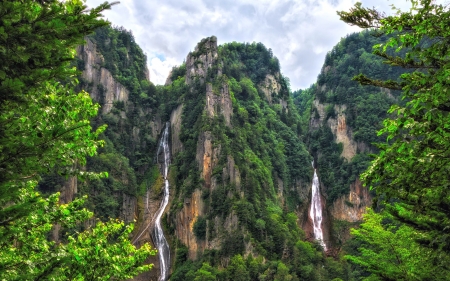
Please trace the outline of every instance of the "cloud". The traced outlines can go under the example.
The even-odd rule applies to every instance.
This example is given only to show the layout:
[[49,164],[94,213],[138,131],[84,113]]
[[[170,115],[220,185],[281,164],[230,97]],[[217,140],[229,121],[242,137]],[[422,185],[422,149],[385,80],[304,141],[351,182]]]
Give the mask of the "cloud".
[[[359,30],[340,21],[336,11],[350,9],[357,0],[224,0],[220,1],[206,0],[193,0],[187,1],[171,0],[161,1],[121,0],[121,4],[113,6],[112,10],[105,12],[105,16],[116,26],[122,26],[132,31],[136,40],[148,57],[148,65],[151,75],[151,81],[157,84],[163,84],[173,66],[181,64],[189,51],[193,50],[198,42],[203,38],[213,35],[217,36],[219,44],[235,41],[240,42],[261,42],[267,47],[272,49],[275,56],[279,57],[282,73],[290,78],[292,90],[306,87],[315,82],[324,61],[326,53],[346,35]],[[408,8],[408,1],[380,0],[363,0],[363,5],[389,12],[393,3],[398,7],[404,9]],[[104,2],[104,0],[87,0],[87,6],[94,6]]]

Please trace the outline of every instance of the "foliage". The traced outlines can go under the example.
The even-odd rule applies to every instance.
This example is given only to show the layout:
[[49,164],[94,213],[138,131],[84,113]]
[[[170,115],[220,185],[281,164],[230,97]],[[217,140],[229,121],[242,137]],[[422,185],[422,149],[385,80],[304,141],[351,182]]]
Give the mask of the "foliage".
[[148,106],[152,106],[156,105],[156,89],[154,85],[148,81],[148,70],[146,64],[147,58],[143,51],[136,43],[133,34],[122,27],[110,28],[112,27],[105,27],[95,30],[94,34],[89,37],[95,42],[98,49],[103,56],[104,62],[103,66],[110,71],[115,79],[127,88],[130,92],[130,100],[138,102]]
[[[433,263],[433,254],[431,249],[424,249],[417,241],[423,239],[423,234],[417,232],[412,228],[404,224],[401,224],[392,219],[392,216],[386,213],[377,213],[369,209],[368,213],[364,217],[364,223],[357,229],[352,229],[352,234],[356,240],[362,244],[359,246],[360,256],[354,256],[350,255],[346,256],[350,261],[363,267],[373,274],[366,279],[369,280],[425,280],[429,279],[436,280],[446,280],[449,276],[447,271],[428,266]],[[448,257],[446,257],[444,262],[448,262]]]
[[193,230],[195,235],[197,239],[202,240],[204,240],[206,237],[206,231],[207,223],[206,218],[202,217],[197,217],[197,219],[195,223],[194,222]]
[[280,69],[278,58],[274,57],[271,49],[267,49],[262,43],[247,43],[245,44],[234,42],[220,46],[219,53],[224,62],[223,73],[229,77],[233,77],[238,80],[246,76],[248,77],[257,84],[261,82],[265,79],[267,73],[279,73]]
[[[389,111],[393,114],[392,119],[385,120],[380,134],[386,134],[388,142],[379,145],[380,152],[363,176],[365,183],[377,191],[379,202],[385,203],[385,207],[394,218],[415,232],[414,238],[418,239],[421,251],[428,252],[432,258],[421,261],[429,267],[426,278],[431,278],[431,270],[438,272],[444,276],[449,273],[448,261],[450,245],[448,230],[450,220],[448,211],[450,206],[448,185],[449,149],[449,134],[448,130],[449,118],[448,88],[449,58],[449,8],[435,4],[429,0],[412,1],[413,7],[409,12],[398,11],[396,15],[385,17],[374,9],[367,9],[358,4],[348,12],[339,12],[343,21],[363,27],[374,26],[378,34],[389,34],[393,36],[385,43],[374,46],[374,54],[384,58],[387,64],[409,68],[413,71],[402,74],[400,81],[378,79],[361,74],[353,78],[363,85],[373,85],[402,91],[402,97],[406,103],[402,105],[393,105]],[[373,245],[379,241],[367,241]]]
[[[92,213],[82,208],[84,200],[77,200],[68,204],[58,204],[58,192],[43,198],[35,188],[42,174],[53,172],[66,177],[76,175],[82,178],[97,179],[108,174],[87,172],[79,168],[86,164],[86,156],[92,156],[103,143],[97,139],[106,126],[100,126],[93,132],[89,119],[96,115],[98,106],[94,105],[86,92],[74,93],[76,68],[69,68],[69,61],[73,59],[76,46],[83,42],[83,36],[108,23],[99,19],[100,13],[112,5],[105,3],[88,11],[82,1],[50,1],[2,1],[0,5],[0,32],[2,65],[0,71],[0,156],[0,253],[0,279],[11,280],[31,280],[42,279],[65,280],[69,276],[81,281],[99,272],[104,276],[127,278],[150,268],[150,266],[139,266],[152,252],[148,245],[138,250],[126,239],[131,230],[131,225],[124,229],[122,223],[110,222],[106,224],[99,223],[89,231],[69,233],[61,244],[49,241],[47,237],[53,225],[58,224],[72,231],[80,222],[92,217]],[[87,254],[85,265],[76,259],[82,254]],[[98,254],[93,252],[91,245],[97,245]]]
[[97,28],[108,24],[99,18],[102,11],[110,8],[110,4],[105,3],[86,12],[86,6],[80,1],[70,1],[66,3],[54,0],[49,0],[44,3],[35,1],[2,1],[0,8],[1,19],[0,40],[1,51],[0,56],[2,63],[0,71],[0,106],[4,107],[6,102],[10,101],[19,102],[28,95],[27,93],[41,87],[42,82],[53,80],[63,81],[74,74],[74,69],[67,68],[67,62],[73,59],[74,53],[74,47],[83,42],[83,35],[88,34]]
[[[91,229],[75,235],[69,235],[65,243],[56,243],[47,239],[47,235],[51,230],[54,224],[57,223],[66,228],[73,228],[81,221],[91,218],[93,214],[85,209],[81,209],[84,199],[77,199],[68,204],[58,204],[59,193],[54,193],[47,198],[43,198],[33,190],[36,182],[30,181],[22,191],[22,200],[35,199],[33,214],[19,219],[7,229],[1,227],[0,232],[2,236],[1,244],[2,254],[0,258],[0,278],[6,280],[37,280],[41,278],[56,280],[83,280],[87,279],[104,280],[119,280],[132,277],[141,272],[149,270],[153,265],[141,265],[149,255],[156,252],[147,244],[137,250],[129,240],[129,235],[133,229],[132,225],[124,226],[122,222],[112,221],[105,223],[99,222]],[[14,240],[14,247],[10,244]]]

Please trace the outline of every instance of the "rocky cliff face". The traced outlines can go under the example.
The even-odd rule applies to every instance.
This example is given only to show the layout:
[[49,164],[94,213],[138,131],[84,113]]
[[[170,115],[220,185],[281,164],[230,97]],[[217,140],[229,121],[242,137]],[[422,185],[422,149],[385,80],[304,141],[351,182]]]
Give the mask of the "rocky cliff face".
[[[343,150],[340,156],[344,157],[348,160],[351,160],[356,154],[358,147],[357,143],[353,140],[353,136],[352,129],[346,125],[346,116],[345,112],[348,106],[345,105],[332,105],[334,111],[335,117],[329,117],[326,122],[327,126],[329,126],[334,136],[336,143],[342,143],[343,147]],[[320,103],[316,98],[313,102],[313,105],[319,114],[319,118],[316,118],[313,114],[311,117],[310,126],[313,128],[317,128],[322,125],[324,120],[327,118],[325,110],[331,104],[324,104]]]
[[102,113],[106,114],[110,112],[115,101],[121,101],[126,103],[128,101],[129,91],[121,84],[115,80],[109,70],[102,67],[104,60],[102,56],[97,51],[95,45],[90,38],[86,38],[86,44],[78,47],[77,50],[78,58],[84,61],[84,69],[82,73],[82,78],[92,84],[92,86],[89,92],[92,99],[98,102],[102,105]]
[[213,65],[216,61],[218,57],[217,48],[217,38],[214,36],[207,38],[203,39],[196,47],[194,52],[189,53],[186,60],[186,83],[191,84],[194,78],[197,77],[199,78],[201,82],[204,82],[208,71]]
[[[324,124],[330,128],[336,144],[342,143],[342,151],[340,156],[345,158],[347,161],[351,161],[358,151],[361,152],[368,151],[368,146],[365,144],[354,140],[352,128],[348,126],[347,127],[346,116],[347,105],[332,105],[326,103],[321,103],[316,98],[313,102],[313,106],[319,115],[315,116],[314,109],[309,123],[311,128],[318,128]],[[371,204],[372,199],[366,187],[361,186],[361,181],[357,180],[349,186],[350,191],[348,195],[344,195],[337,200],[329,207],[332,218],[336,219],[345,220],[351,222],[361,221],[366,208]],[[333,116],[327,116],[327,107],[329,111],[331,106],[332,106]],[[326,91],[326,87],[324,84],[321,89],[322,91]],[[325,119],[327,123],[323,123]]]
[[[201,190],[214,190],[218,184],[217,179],[213,175],[213,170],[217,166],[221,149],[220,145],[214,146],[214,138],[210,131],[203,131],[200,135],[197,141],[196,157],[202,181],[201,185],[193,193],[190,198],[184,199],[183,203],[183,207],[176,216],[176,236],[189,248],[189,258],[193,259],[197,259],[197,254],[202,252],[206,249],[218,249],[220,245],[220,239],[210,240],[198,241],[193,231],[193,227],[199,216],[205,215],[204,205],[204,201]],[[202,86],[206,91],[206,103],[203,111],[209,119],[213,119],[222,116],[226,126],[231,127],[231,119],[233,112],[232,103],[229,88],[227,83],[223,83],[216,87],[209,83],[205,83],[205,78],[208,71],[216,71],[216,75],[221,75],[220,71],[217,67],[217,40],[214,36],[202,40],[196,47],[194,52],[188,54],[186,61],[186,84],[192,85],[195,78],[198,78]],[[172,151],[174,155],[182,150],[183,146],[179,139],[181,120],[182,104],[177,109],[173,111],[171,116],[172,128]],[[227,165],[223,170],[225,178],[237,186],[240,186],[240,176],[238,168],[235,166],[233,158],[229,155]],[[225,228],[234,228],[237,224],[237,217],[233,214],[226,218]],[[220,223],[218,221],[214,226],[219,227]]]
[[181,141],[180,140],[181,125],[181,121],[183,109],[183,105],[179,105],[171,114],[170,118],[171,130],[171,135],[170,133],[171,139],[171,155],[175,155],[183,150],[183,146]]
[[363,186],[358,178],[354,183],[350,185],[350,190],[349,195],[343,196],[336,200],[330,208],[330,212],[333,218],[338,220],[342,220],[350,222],[357,222],[362,220],[362,215],[366,212],[366,208],[371,207],[372,199],[367,188]]
[[227,82],[222,84],[219,89],[214,90],[212,83],[206,83],[206,111],[209,117],[212,118],[216,116],[221,115],[225,118],[225,123],[227,126],[231,126],[232,104],[228,86]]

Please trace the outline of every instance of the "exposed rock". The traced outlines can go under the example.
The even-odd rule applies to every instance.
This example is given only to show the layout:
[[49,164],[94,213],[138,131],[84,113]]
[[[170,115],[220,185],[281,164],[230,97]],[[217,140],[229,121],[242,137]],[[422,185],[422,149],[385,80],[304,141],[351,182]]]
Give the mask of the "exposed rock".
[[123,194],[123,200],[121,212],[121,219],[125,221],[125,223],[129,223],[136,219],[137,207],[137,198],[133,196],[130,196],[126,194]]
[[350,185],[350,190],[349,194],[341,197],[336,200],[331,207],[330,210],[331,215],[336,219],[343,220],[351,222],[357,222],[362,220],[362,215],[366,212],[366,208],[370,206],[372,202],[372,198],[367,187],[363,187],[359,179],[357,179],[354,183]]
[[264,81],[259,85],[259,89],[263,92],[269,104],[272,104],[272,98],[273,94],[277,96],[281,89],[281,85],[279,84],[274,76],[270,74],[267,74]]
[[284,195],[284,184],[282,180],[278,177],[276,178],[277,182],[277,196],[280,201],[282,206],[284,205],[285,199],[283,193]]
[[193,81],[195,77],[199,77],[200,81],[204,82],[208,70],[216,61],[218,57],[217,48],[217,39],[215,36],[211,36],[202,40],[196,47],[194,52],[189,53],[186,59],[186,83],[189,84]]
[[384,88],[380,87],[380,89],[381,93],[385,93],[388,97],[394,100],[396,100],[396,98],[392,95],[391,90],[392,89]]
[[228,154],[227,159],[227,165],[223,168],[223,172],[222,177],[224,181],[228,180],[231,184],[235,185],[239,192],[241,185],[241,178],[240,174],[239,169],[235,164],[234,158]]
[[197,253],[204,250],[205,243],[199,242],[196,238],[193,229],[194,224],[198,217],[203,215],[204,205],[203,201],[201,197],[201,193],[200,189],[196,189],[192,195],[190,199],[185,199],[182,210],[176,215],[176,228],[175,233],[177,238],[184,244],[188,247],[189,251],[189,258],[193,260],[197,259]]
[[220,250],[222,246],[222,242],[224,239],[223,235],[228,235],[226,234],[231,233],[237,229],[239,225],[239,221],[234,209],[224,220],[218,217],[214,217],[214,233],[218,234],[212,239],[209,237],[207,237],[206,242],[206,249],[213,250]]
[[[150,233],[154,226],[154,221],[156,213],[159,208],[160,204],[160,200],[159,195],[154,193],[155,189],[149,188],[145,196],[139,199],[139,206],[137,210],[138,223],[135,225],[140,227],[134,231],[134,235],[131,240],[133,244],[139,247],[144,244],[149,242],[152,246],[152,248],[155,248],[154,242],[152,240]],[[145,264],[154,264],[153,270],[146,272],[142,273],[131,280],[137,281],[152,280],[157,281],[160,270],[160,262],[157,254],[154,256],[150,256],[145,262]],[[170,209],[166,206],[166,210]]]
[[144,72],[144,76],[149,82],[150,80],[150,72],[147,66],[148,65],[145,65]]
[[220,89],[220,93],[215,93],[213,89],[213,85],[207,82],[206,87],[206,111],[209,117],[214,117],[220,114],[224,115],[225,123],[228,127],[231,127],[231,117],[233,112],[232,105],[231,97],[229,92],[229,88],[227,83],[223,83]]
[[318,100],[314,100],[313,103],[314,109],[317,110],[318,116],[320,118],[316,118],[314,110],[311,111],[310,124],[310,128],[313,129],[319,128],[323,123],[323,121],[325,118],[325,105],[320,103]]
[[287,113],[288,111],[287,101],[281,99],[280,102],[281,107],[282,105],[282,109],[285,109]]
[[179,152],[183,150],[183,146],[179,136],[180,136],[181,130],[181,124],[182,118],[181,120],[183,109],[183,105],[179,105],[176,109],[172,111],[170,118],[171,130],[171,155],[174,156]]
[[101,67],[104,62],[103,58],[99,52],[97,52],[95,44],[88,38],[86,38],[86,44],[77,48],[78,57],[84,61],[85,66],[81,77],[89,83],[92,83],[92,87],[90,93],[91,98],[97,102],[101,102],[102,106],[102,113],[105,114],[110,112],[115,101],[122,101],[126,103],[128,101],[129,91],[121,84],[115,80],[109,70]]
[[336,118],[329,118],[327,122],[328,126],[330,127],[332,131],[335,136],[335,143],[343,143],[343,150],[341,156],[345,158],[350,161],[356,154],[357,150],[357,143],[353,140],[351,128],[347,127],[346,122],[345,109],[346,111],[346,105],[335,105],[334,110],[336,114]]
[[152,137],[156,139],[158,139],[160,132],[161,134],[163,124],[162,123],[161,119],[159,115],[155,115],[150,125],[152,129]]
[[[346,119],[345,110],[347,109],[346,105],[334,105],[335,118],[330,117],[327,121],[327,124],[330,128],[332,132],[335,137],[335,143],[343,143],[343,150],[341,156],[345,158],[350,161],[356,154],[358,148],[358,144],[353,140],[353,134],[351,128],[346,125]],[[321,104],[318,100],[314,100],[313,104],[316,109],[320,117],[318,119],[313,116],[311,116],[310,126],[313,128],[317,128],[323,124],[323,121],[326,117],[325,108],[330,104]],[[360,144],[361,148],[364,147]]]
[[[71,202],[76,194],[77,194],[77,190],[78,184],[76,175],[68,178],[68,180],[64,182],[63,186],[60,192],[59,201],[60,204],[67,204]],[[57,243],[59,243],[59,235],[61,227],[61,225],[59,224],[55,224],[52,228],[51,234],[52,236],[52,240],[56,242]]]
[[211,180],[212,172],[213,168],[217,165],[218,161],[218,157],[220,153],[220,145],[213,148],[211,132],[207,131],[202,133],[199,137],[197,148],[196,159],[199,164],[199,168],[201,172],[201,176],[204,180],[204,184],[206,188],[211,188]]

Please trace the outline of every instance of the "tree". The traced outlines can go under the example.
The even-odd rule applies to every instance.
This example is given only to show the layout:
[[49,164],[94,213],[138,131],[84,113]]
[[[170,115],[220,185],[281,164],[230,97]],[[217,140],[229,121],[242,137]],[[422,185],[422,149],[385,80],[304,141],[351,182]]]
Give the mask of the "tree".
[[450,155],[450,43],[450,12],[447,6],[434,4],[432,0],[412,0],[412,9],[408,12],[397,11],[397,15],[385,16],[374,9],[363,8],[359,2],[348,12],[337,12],[343,21],[364,28],[373,28],[374,35],[389,34],[391,37],[385,44],[374,45],[374,54],[383,57],[388,64],[402,67],[408,70],[397,80],[376,80],[361,74],[353,78],[364,85],[372,85],[391,89],[402,90],[402,97],[405,101],[405,106],[395,105],[388,111],[393,117],[384,121],[384,127],[378,134],[387,134],[387,142],[379,145],[380,152],[362,177],[365,183],[377,191],[378,201],[395,219],[421,234],[419,241],[422,247],[433,249],[431,253],[435,260],[429,265],[440,271],[450,272],[448,261],[450,249],[450,236],[448,230],[450,226],[450,194],[449,183]]
[[423,234],[417,232],[412,228],[404,224],[400,224],[392,219],[390,214],[383,213],[379,214],[370,209],[364,216],[364,223],[357,229],[352,229],[351,232],[355,239],[361,243],[359,249],[361,256],[345,256],[352,262],[361,266],[373,274],[367,280],[448,280],[448,273],[444,271],[437,271],[432,267],[428,266],[432,263],[432,250],[421,247],[416,241],[422,238]]
[[[18,1],[1,1],[0,6],[0,115],[0,251],[0,280],[37,280],[41,279],[64,280],[70,279],[77,280],[93,279],[110,280],[129,278],[143,271],[150,269],[151,265],[140,266],[149,254],[155,254],[148,244],[137,250],[127,238],[133,228],[114,221],[107,223],[97,222],[95,226],[81,233],[74,231],[82,221],[92,217],[92,213],[83,208],[84,198],[79,198],[68,204],[59,204],[57,192],[44,199],[35,189],[41,175],[55,170],[61,175],[99,178],[108,174],[96,174],[79,170],[86,162],[86,156],[94,155],[102,142],[96,139],[105,127],[92,130],[89,119],[96,115],[98,106],[94,104],[86,92],[74,93],[76,69],[68,66],[74,57],[76,46],[83,43],[83,38],[95,29],[108,23],[100,19],[102,11],[111,7],[107,2],[89,11],[81,0],[60,1],[54,0],[40,1],[22,0]],[[57,244],[47,239],[50,230],[56,222],[72,233],[65,236],[62,243]]]

